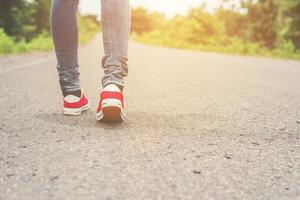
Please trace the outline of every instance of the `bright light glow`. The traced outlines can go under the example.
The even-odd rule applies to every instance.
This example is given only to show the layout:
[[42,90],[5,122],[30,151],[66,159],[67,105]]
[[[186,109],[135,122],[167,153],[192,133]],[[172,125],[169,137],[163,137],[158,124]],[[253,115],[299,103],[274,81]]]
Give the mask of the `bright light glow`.
[[[171,17],[177,14],[179,14],[184,15],[191,7],[195,7],[205,3],[206,7],[208,11],[212,11],[217,8],[221,5],[222,0],[131,0],[131,6],[133,7],[142,6],[146,8],[151,11],[157,11],[163,13],[168,17]],[[80,4],[80,11],[84,14],[90,13],[99,15],[100,13],[100,0],[82,0]],[[236,3],[237,3],[241,0],[231,0],[231,2]]]

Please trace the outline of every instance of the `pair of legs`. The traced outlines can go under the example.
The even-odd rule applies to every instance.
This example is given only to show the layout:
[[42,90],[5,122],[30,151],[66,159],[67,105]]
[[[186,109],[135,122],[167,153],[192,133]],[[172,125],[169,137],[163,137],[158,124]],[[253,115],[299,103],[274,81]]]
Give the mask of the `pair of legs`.
[[[122,89],[124,85],[124,78],[128,72],[128,67],[127,63],[128,57],[128,42],[130,30],[130,9],[128,0],[101,0],[102,7],[101,12],[104,49],[105,55],[102,59],[102,66],[104,70],[104,75],[102,79],[102,86],[104,87],[111,84],[115,84]],[[80,74],[78,62],[78,42],[77,11],[79,0],[52,0],[51,19],[51,27],[57,60],[57,67],[61,89],[64,96],[77,91],[81,91],[80,80]]]

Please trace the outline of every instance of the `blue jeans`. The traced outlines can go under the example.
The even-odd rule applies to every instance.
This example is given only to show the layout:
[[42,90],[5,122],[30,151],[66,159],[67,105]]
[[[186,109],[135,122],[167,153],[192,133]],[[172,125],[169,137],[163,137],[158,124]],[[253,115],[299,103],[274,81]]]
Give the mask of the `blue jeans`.
[[[102,79],[102,87],[112,83],[122,87],[124,86],[124,77],[127,76],[128,70],[128,66],[127,62],[128,58],[128,42],[130,31],[130,8],[128,0],[101,0],[102,7],[101,12],[104,49],[105,55],[102,59],[102,66],[105,74]],[[51,28],[57,61],[57,68],[59,76],[59,80],[62,92],[70,92],[80,90],[80,74],[78,62],[78,35],[77,16],[76,18],[79,0],[52,0],[51,19]]]

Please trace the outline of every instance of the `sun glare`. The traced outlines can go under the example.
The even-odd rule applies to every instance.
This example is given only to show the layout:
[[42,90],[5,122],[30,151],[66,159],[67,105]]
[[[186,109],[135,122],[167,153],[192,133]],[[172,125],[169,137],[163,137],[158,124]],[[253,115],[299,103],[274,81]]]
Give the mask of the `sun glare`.
[[[200,5],[205,4],[208,11],[212,11],[221,5],[222,1],[220,0],[162,0],[158,1],[154,0],[131,0],[130,2],[132,7],[136,7],[141,6],[148,9],[150,11],[155,11],[160,12],[164,14],[168,17],[171,17],[177,14],[179,14],[184,15],[191,7],[195,7]],[[100,0],[90,0],[88,1],[82,1],[80,7],[81,12],[83,13],[100,14]],[[238,0],[235,0],[230,2],[236,3],[240,1]]]

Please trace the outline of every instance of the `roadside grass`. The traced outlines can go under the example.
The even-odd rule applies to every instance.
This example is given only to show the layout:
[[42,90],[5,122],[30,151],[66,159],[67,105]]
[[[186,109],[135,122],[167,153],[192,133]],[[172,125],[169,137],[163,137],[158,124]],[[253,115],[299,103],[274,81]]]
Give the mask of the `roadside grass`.
[[[10,37],[5,34],[4,30],[0,28],[0,55],[3,54],[13,54],[32,51],[46,51],[51,50],[54,48],[51,36],[49,32],[42,33],[30,41],[29,42],[25,42],[24,40],[19,41],[15,41],[14,38]],[[83,44],[87,42],[94,37],[96,33],[100,31],[99,24],[97,24],[93,21],[87,18],[79,17],[78,16],[79,36],[79,44]]]
[[233,54],[244,55],[257,56],[288,59],[300,60],[300,50],[296,51],[292,43],[290,42],[283,43],[278,49],[270,50],[256,43],[246,42],[239,38],[235,37],[222,37],[218,36],[214,37],[206,38],[205,41],[199,44],[189,42],[183,38],[175,37],[173,35],[163,31],[157,30],[153,31],[144,33],[139,35],[134,33],[132,36],[133,40],[146,44],[154,45],[164,47],[168,47],[182,49],[186,49],[198,51],[215,52]]

